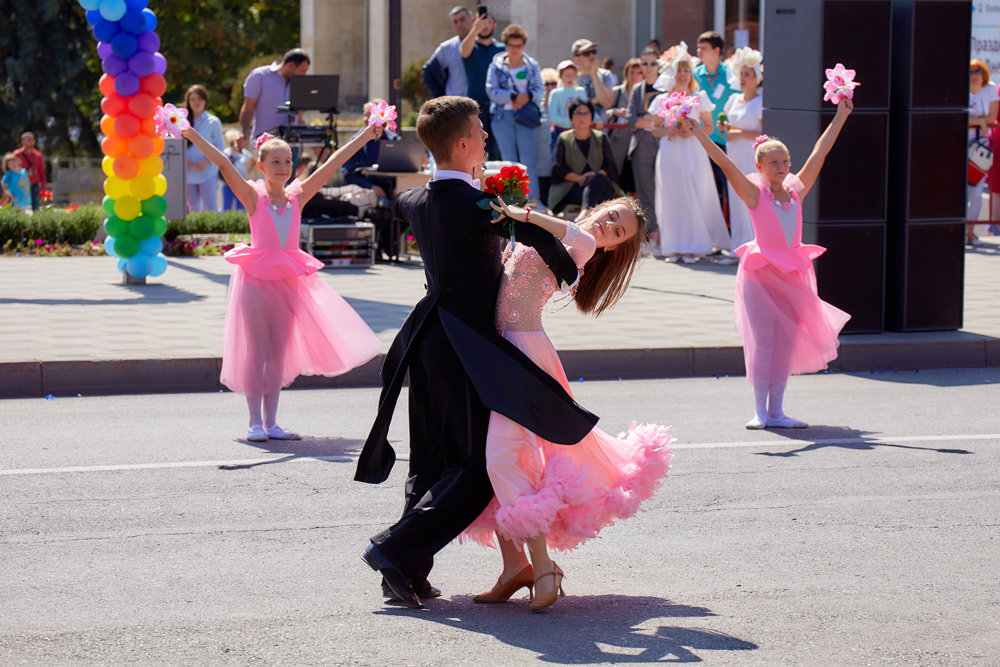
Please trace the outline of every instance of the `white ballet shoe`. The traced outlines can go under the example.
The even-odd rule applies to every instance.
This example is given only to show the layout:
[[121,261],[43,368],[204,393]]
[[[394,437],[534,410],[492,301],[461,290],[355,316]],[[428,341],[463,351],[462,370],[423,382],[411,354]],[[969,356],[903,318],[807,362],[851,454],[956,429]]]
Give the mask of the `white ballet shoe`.
[[768,420],[767,418],[756,414],[746,423],[745,428],[749,430],[760,430],[766,428]]
[[766,424],[768,427],[779,428],[803,429],[808,427],[807,423],[797,420],[786,415],[783,414],[776,417],[768,416],[766,419]]
[[269,439],[282,440],[301,440],[301,436],[297,433],[283,428],[277,425],[272,426],[264,429],[266,435]]
[[265,442],[268,440],[268,436],[265,431],[262,425],[258,424],[254,424],[249,426],[247,433],[246,440],[250,442]]

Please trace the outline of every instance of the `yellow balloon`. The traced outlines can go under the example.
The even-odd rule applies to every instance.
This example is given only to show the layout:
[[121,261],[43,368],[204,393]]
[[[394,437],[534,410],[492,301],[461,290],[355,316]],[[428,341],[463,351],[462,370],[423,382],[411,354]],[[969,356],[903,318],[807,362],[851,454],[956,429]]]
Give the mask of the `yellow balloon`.
[[161,174],[158,175],[153,178],[154,184],[154,194],[162,196],[164,195],[167,189],[167,181],[165,177]]
[[130,182],[117,177],[118,176],[109,176],[104,183],[104,190],[107,195],[113,199],[117,200],[129,194],[130,188]]
[[113,168],[114,158],[109,156],[105,156],[102,160],[102,171],[109,177],[114,175]]
[[136,198],[141,201],[150,197],[154,194],[154,179],[147,176],[138,175],[130,181],[130,193]]
[[151,178],[151,179],[163,172],[163,163],[161,158],[157,156],[152,156],[139,161],[139,174]]
[[141,212],[141,205],[139,200],[133,196],[124,196],[116,201],[114,208],[115,215],[120,219],[128,221],[132,220],[139,216]]

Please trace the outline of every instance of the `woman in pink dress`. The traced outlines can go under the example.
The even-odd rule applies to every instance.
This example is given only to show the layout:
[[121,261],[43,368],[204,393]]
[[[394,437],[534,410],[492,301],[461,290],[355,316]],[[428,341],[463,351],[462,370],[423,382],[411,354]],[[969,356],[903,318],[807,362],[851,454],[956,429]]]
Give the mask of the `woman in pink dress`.
[[221,382],[232,390],[246,395],[250,416],[247,441],[298,440],[301,436],[278,425],[276,418],[280,389],[288,386],[299,374],[335,376],[363,364],[378,354],[382,344],[363,320],[337,293],[315,274],[324,264],[298,248],[302,207],[346,160],[370,140],[377,137],[380,129],[370,125],[334,154],[308,178],[285,185],[292,174],[292,151],[287,143],[264,133],[258,138],[259,168],[265,180],[245,181],[228,158],[192,128],[182,134],[219,167],[221,175],[248,212],[252,245],[239,244],[224,256],[236,266],[230,280],[225,322]]
[[783,414],[783,397],[789,375],[823,370],[837,355],[839,332],[851,316],[819,298],[812,260],[826,251],[821,246],[802,244],[802,200],[812,187],[853,106],[850,100],[844,99],[839,104],[835,117],[819,138],[798,175],[790,173],[790,154],[782,142],[761,135],[754,143],[757,173],[744,175],[736,164],[706,136],[698,123],[687,123],[711,159],[722,168],[733,189],[749,209],[755,238],[736,249],[740,259],[736,278],[735,299],[736,327],[743,339],[747,378],[755,393],[755,415],[746,425],[747,429],[780,428],[806,428],[807,424]]
[[[487,470],[496,495],[493,502],[462,536],[492,547],[497,536],[504,568],[493,589],[474,598],[476,602],[504,602],[524,586],[535,591],[531,611],[545,611],[561,594],[562,570],[551,560],[547,548],[570,550],[621,518],[634,515],[640,503],[650,497],[668,471],[670,437],[666,427],[652,424],[633,425],[617,438],[596,428],[581,442],[571,446],[553,445],[495,411],[490,418],[486,446]],[[598,315],[618,301],[627,288],[639,256],[640,244],[646,233],[646,219],[635,199],[623,197],[598,205],[579,225],[523,208],[502,205],[503,212],[516,221],[533,223],[560,237],[582,273],[573,289],[578,310]],[[557,288],[555,277],[533,248],[516,244],[504,252],[504,274],[497,304],[497,326],[501,333],[571,393],[566,375],[554,347],[542,328],[541,311]]]

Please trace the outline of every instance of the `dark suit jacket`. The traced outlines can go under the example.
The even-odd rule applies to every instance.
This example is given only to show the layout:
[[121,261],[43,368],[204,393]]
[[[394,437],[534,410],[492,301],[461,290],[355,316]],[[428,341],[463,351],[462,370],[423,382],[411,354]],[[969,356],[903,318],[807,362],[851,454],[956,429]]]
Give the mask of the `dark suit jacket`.
[[660,94],[660,91],[642,81],[633,86],[629,98],[627,122],[634,132],[628,153],[630,157],[637,150],[650,151],[654,153],[658,150],[659,139],[650,132],[643,130],[635,130],[635,121],[648,112],[648,106],[645,101],[646,91]]
[[[459,179],[432,181],[424,188],[416,188],[400,194],[394,202],[394,213],[411,224],[424,264],[428,292],[407,318],[386,355],[381,374],[383,387],[377,416],[359,459],[355,480],[376,483],[386,480],[396,457],[386,437],[399,392],[410,364],[416,363],[414,349],[430,343],[422,340],[422,330],[431,318],[436,318],[441,326],[430,327],[428,335],[443,336],[461,365],[454,401],[463,401],[465,380],[472,385],[487,409],[501,413],[549,441],[562,444],[576,444],[592,429],[598,418],[577,405],[555,380],[532,363],[521,351],[497,333],[494,325],[497,294],[502,273],[500,226],[490,222],[490,212],[478,207],[477,202],[486,196]],[[574,276],[566,276],[565,265],[572,262],[559,240],[532,225],[518,225],[517,240],[537,248],[560,279],[572,283]],[[485,446],[485,433],[470,434],[467,455],[481,454]],[[436,404],[449,405],[450,396],[433,397]],[[411,425],[411,440],[421,437]]]

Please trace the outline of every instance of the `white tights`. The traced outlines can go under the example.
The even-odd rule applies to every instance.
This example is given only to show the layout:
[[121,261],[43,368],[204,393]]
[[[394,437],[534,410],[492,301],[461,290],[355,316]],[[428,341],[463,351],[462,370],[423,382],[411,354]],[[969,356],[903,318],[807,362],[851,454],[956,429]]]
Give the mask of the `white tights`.
[[[246,397],[250,415],[250,425],[260,425],[272,427],[277,425],[276,418],[280,393],[280,389],[279,390],[266,394],[262,397]],[[262,406],[263,408],[263,418],[262,415]]]

